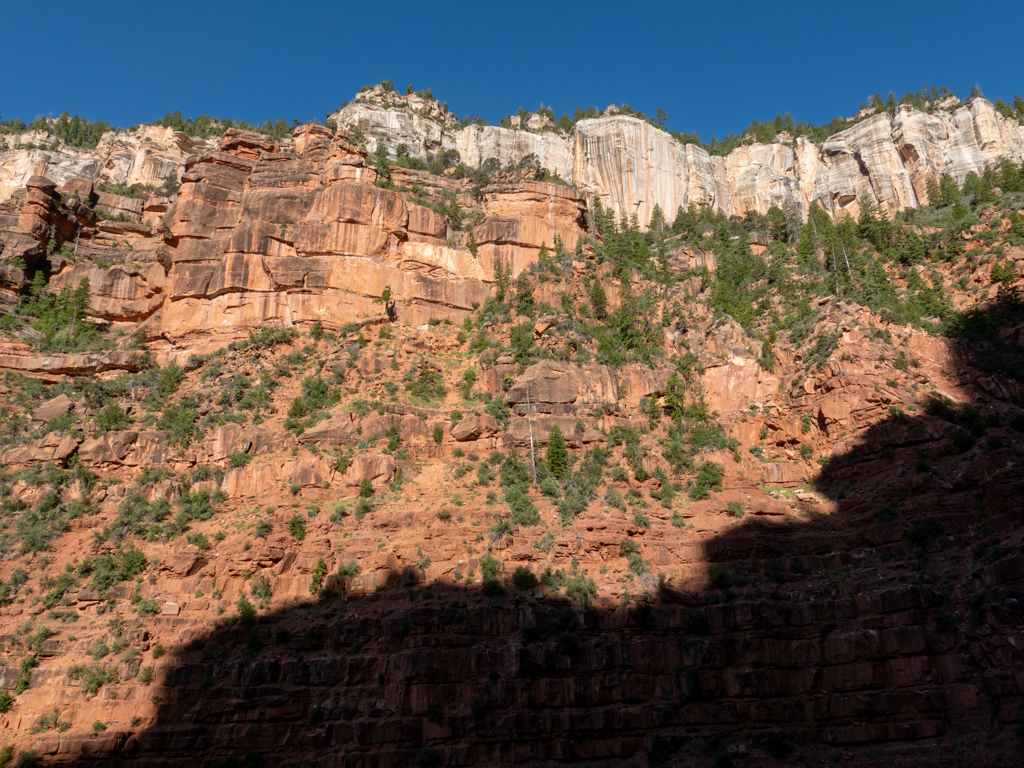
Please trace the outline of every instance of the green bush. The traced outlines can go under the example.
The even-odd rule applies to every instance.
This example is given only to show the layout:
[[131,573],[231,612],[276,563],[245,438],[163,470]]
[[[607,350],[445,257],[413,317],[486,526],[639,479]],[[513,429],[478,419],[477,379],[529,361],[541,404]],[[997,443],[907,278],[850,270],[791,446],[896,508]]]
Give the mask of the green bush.
[[444,435],[444,431],[442,425],[436,425],[433,429],[432,435],[433,439],[436,444],[441,444],[443,440]]
[[343,588],[354,578],[360,574],[361,569],[357,561],[351,559],[349,562],[339,563],[337,571],[337,576]]
[[288,521],[288,526],[289,532],[295,540],[300,541],[304,539],[306,534],[306,524],[304,519],[300,516],[296,514]]
[[406,384],[406,389],[413,398],[426,402],[431,402],[444,399],[446,393],[441,372],[433,369],[425,359],[419,366],[417,377]]
[[251,625],[255,622],[257,614],[256,608],[247,598],[244,593],[240,591],[239,597],[236,604],[238,610],[239,620],[242,624]]
[[538,584],[538,580],[535,574],[529,569],[524,566],[517,567],[512,576],[513,585],[520,591],[529,591],[535,589]]
[[29,296],[21,308],[22,313],[37,318],[31,326],[42,334],[35,342],[40,350],[48,352],[72,352],[103,348],[110,345],[102,335],[98,326],[85,320],[89,303],[90,287],[88,278],[83,278],[77,287],[66,286],[55,296],[48,292],[45,276],[41,270],[36,273],[29,290]]
[[489,402],[485,408],[485,412],[494,418],[503,426],[507,426],[511,418],[511,412],[506,402],[501,397],[495,397]]
[[201,434],[196,422],[198,417],[198,405],[193,398],[185,398],[178,402],[166,407],[158,423],[159,427],[167,432],[168,443],[173,446],[186,447]]
[[321,556],[318,559],[310,581],[309,590],[311,594],[318,594],[323,588],[327,572],[326,560]]
[[371,482],[369,478],[363,477],[360,482],[359,487],[359,497],[366,499],[372,497],[374,494],[374,490]]
[[116,403],[111,403],[98,412],[94,418],[97,429],[103,432],[122,430],[126,429],[131,425],[131,420],[122,408]]
[[742,518],[744,515],[744,506],[742,502],[736,501],[730,501],[727,505],[727,511],[730,516],[737,518]]
[[229,460],[229,466],[232,468],[236,468],[244,466],[253,460],[254,457],[243,452],[237,452],[232,454]]
[[697,478],[690,487],[688,493],[691,500],[695,501],[710,498],[710,490],[721,490],[721,482],[724,475],[724,469],[720,463],[705,461],[701,466]]
[[575,604],[582,607],[589,607],[597,593],[596,582],[592,579],[582,574],[574,577],[568,580],[565,587],[566,596]]
[[87,666],[83,665],[75,665],[70,668],[68,674],[71,678],[82,682],[83,687],[90,696],[95,696],[103,685],[118,682],[118,674],[115,668],[108,669],[98,665]]
[[557,481],[551,476],[546,476],[539,484],[539,488],[544,495],[554,498],[557,498],[560,494],[560,487]]

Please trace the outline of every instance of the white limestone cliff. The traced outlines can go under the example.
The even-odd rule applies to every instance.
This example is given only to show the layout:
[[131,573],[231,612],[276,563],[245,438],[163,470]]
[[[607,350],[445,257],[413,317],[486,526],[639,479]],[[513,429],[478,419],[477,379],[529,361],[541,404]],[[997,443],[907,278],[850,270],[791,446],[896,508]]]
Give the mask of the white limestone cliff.
[[[443,149],[456,149],[464,163],[475,168],[494,157],[503,167],[533,154],[543,166],[621,215],[636,215],[641,224],[648,222],[656,203],[670,219],[678,207],[710,205],[731,215],[792,206],[803,216],[815,201],[831,215],[858,215],[860,195],[867,194],[888,215],[927,202],[927,181],[948,172],[960,183],[970,173],[1005,160],[1024,161],[1024,127],[998,113],[990,102],[980,97],[929,114],[908,105],[866,118],[819,145],[802,136],[794,140],[784,135],[771,144],[745,143],[725,157],[712,156],[697,144],[684,145],[648,122],[629,115],[613,114],[579,121],[571,133],[473,125],[459,129],[444,104],[415,94],[402,95],[376,87],[330,117],[341,127],[360,126],[370,151],[386,136],[391,155],[404,143],[410,155],[423,160]],[[61,183],[71,177],[158,185],[168,173],[180,173],[186,156],[206,145],[165,128],[145,127],[105,134],[96,150],[16,148],[53,143],[44,133],[5,136],[7,150],[0,152],[0,202],[6,199],[36,172]]]

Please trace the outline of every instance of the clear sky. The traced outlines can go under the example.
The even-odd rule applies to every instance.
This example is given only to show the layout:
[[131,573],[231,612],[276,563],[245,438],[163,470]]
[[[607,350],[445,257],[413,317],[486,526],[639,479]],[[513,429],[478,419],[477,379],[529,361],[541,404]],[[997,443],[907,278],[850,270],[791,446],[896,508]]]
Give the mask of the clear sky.
[[704,142],[789,110],[795,119],[823,124],[838,115],[851,115],[873,93],[917,91],[923,85],[946,85],[965,99],[974,83],[992,100],[1024,92],[1024,2],[1020,0],[902,0],[860,0],[856,2],[620,2],[448,0],[444,2],[295,0],[283,2],[104,0],[3,3],[5,73],[0,89],[2,119],[68,112],[125,126],[160,118],[168,111],[238,118],[254,123],[279,119],[320,119],[363,86],[389,77],[398,89],[428,87],[457,114],[478,113],[493,123],[519,107],[551,106],[558,115],[580,107],[626,103],[653,116],[659,106],[666,110],[669,129],[698,132]]

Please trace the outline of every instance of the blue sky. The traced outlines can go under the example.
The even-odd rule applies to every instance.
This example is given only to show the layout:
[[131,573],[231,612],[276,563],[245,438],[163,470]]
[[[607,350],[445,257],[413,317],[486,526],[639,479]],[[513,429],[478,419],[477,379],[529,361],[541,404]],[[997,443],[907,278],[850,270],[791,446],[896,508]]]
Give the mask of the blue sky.
[[818,123],[853,113],[873,93],[917,91],[922,85],[946,85],[964,98],[975,83],[993,100],[1024,92],[1024,4],[1018,0],[904,2],[865,0],[857,3],[797,2],[536,2],[338,2],[184,1],[168,3],[104,0],[88,4],[51,0],[46,3],[7,3],[4,11],[6,76],[0,89],[2,119],[68,112],[125,126],[155,119],[177,109],[187,116],[207,113],[259,123],[267,119],[320,119],[364,84],[391,78],[397,89],[429,87],[458,114],[478,113],[495,124],[506,112],[543,105],[571,114],[574,107],[626,103],[650,115],[663,106],[671,129],[698,132],[704,142],[789,110],[795,119]]

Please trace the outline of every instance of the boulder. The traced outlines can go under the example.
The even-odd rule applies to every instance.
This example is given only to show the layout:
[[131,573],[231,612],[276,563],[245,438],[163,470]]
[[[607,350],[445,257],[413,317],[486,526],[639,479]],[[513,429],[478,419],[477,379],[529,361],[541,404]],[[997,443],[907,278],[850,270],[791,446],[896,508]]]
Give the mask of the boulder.
[[34,424],[39,425],[46,424],[54,419],[67,413],[74,407],[74,403],[66,394],[62,394],[54,398],[47,401],[42,404],[33,412],[31,420]]

